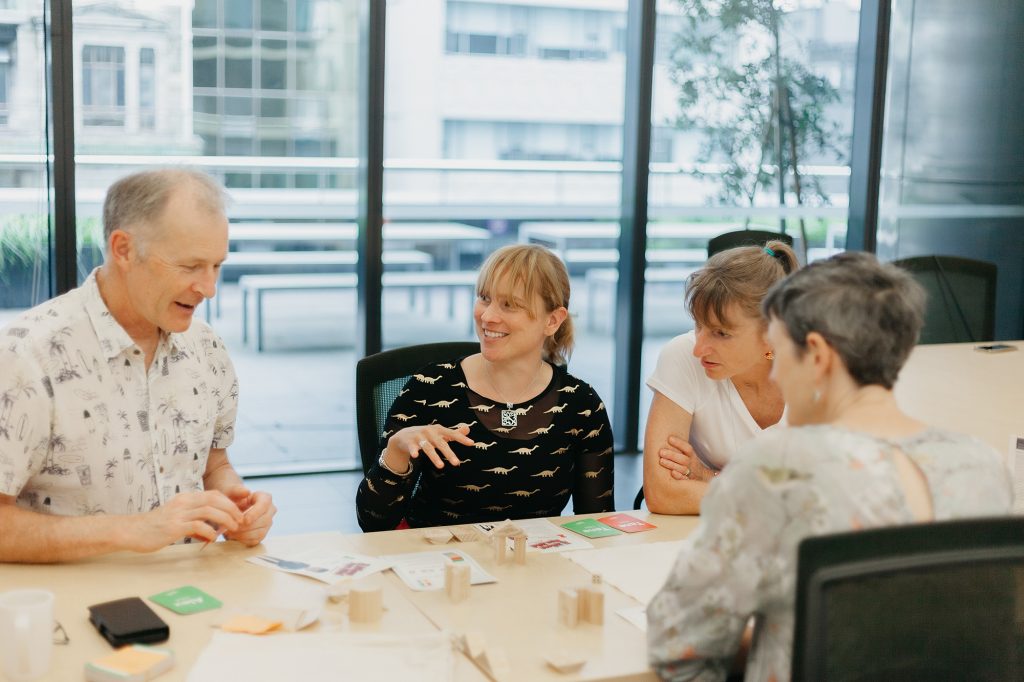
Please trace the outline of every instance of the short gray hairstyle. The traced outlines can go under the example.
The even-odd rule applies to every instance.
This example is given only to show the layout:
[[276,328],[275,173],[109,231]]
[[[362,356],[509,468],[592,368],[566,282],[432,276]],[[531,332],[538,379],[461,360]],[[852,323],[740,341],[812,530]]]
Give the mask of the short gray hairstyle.
[[215,180],[205,173],[191,169],[166,168],[139,172],[123,177],[112,184],[107,192],[103,208],[104,244],[109,244],[110,235],[116,230],[121,229],[130,232],[136,226],[149,224],[160,215],[174,191],[183,188],[188,188],[197,203],[212,213],[225,214],[225,191]]
[[922,287],[906,272],[891,264],[882,264],[873,255],[862,252],[846,252],[809,265],[776,284],[761,303],[765,318],[774,318],[782,322],[801,353],[806,349],[806,338],[809,333],[818,332],[839,354],[851,376],[858,385],[880,385],[891,390],[900,371],[918,339],[922,327],[926,296]]

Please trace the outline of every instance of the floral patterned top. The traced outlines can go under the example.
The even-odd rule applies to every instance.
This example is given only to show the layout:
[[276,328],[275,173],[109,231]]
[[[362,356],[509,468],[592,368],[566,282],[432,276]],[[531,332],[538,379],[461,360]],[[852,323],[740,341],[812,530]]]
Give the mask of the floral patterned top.
[[178,493],[200,490],[210,448],[225,448],[233,441],[238,389],[235,373],[222,341],[205,323],[195,320],[186,332],[163,334],[147,372],[143,352],[111,315],[101,296],[93,272],[80,287],[23,313],[0,331],[0,481],[0,494],[16,496],[18,505],[39,512],[63,515],[118,514],[150,511]]
[[913,522],[891,455],[893,448],[903,452],[924,472],[936,520],[1008,514],[1013,504],[1010,478],[1002,457],[986,444],[974,438],[933,429],[893,442],[832,426],[813,426],[769,432],[748,443],[709,487],[701,508],[701,525],[687,541],[664,586],[647,607],[649,661],[662,678],[670,680],[725,680],[749,617],[756,617],[754,642],[748,659],[745,680],[789,680],[794,619],[797,546],[807,536]]

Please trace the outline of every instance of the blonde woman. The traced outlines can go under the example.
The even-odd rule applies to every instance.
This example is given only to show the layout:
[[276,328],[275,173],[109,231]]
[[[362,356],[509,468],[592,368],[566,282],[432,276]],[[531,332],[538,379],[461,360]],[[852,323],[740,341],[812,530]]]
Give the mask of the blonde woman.
[[559,515],[571,496],[575,513],[613,510],[613,439],[604,403],[587,383],[569,374],[564,367],[573,344],[572,322],[568,315],[569,279],[563,263],[547,249],[533,245],[511,245],[498,250],[487,259],[480,271],[474,317],[481,352],[424,368],[411,378],[390,411],[381,442],[381,457],[358,488],[357,516],[363,531],[394,529],[403,519],[413,527]]

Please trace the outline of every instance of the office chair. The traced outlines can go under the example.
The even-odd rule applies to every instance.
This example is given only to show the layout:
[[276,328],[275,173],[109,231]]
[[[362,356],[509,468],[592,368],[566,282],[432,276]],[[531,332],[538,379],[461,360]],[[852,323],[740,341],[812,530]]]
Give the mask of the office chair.
[[763,230],[744,229],[724,233],[716,236],[709,240],[707,249],[709,258],[722,251],[733,248],[744,246],[762,246],[769,241],[777,240],[785,243],[789,246],[793,246],[793,238],[787,234]]
[[457,358],[479,352],[479,342],[443,342],[402,347],[368,356],[358,360],[356,368],[356,410],[357,432],[364,476],[378,459],[380,438],[391,406],[412,374],[427,364],[453,361]]
[[921,344],[988,341],[994,338],[995,318],[997,266],[990,262],[947,256],[928,255],[896,260],[892,262],[909,271],[925,289],[928,295],[924,325],[920,340]]
[[1024,680],[1024,517],[994,517],[893,527],[807,538],[799,546],[792,676],[793,681],[840,682],[867,680]]
[[643,485],[641,485],[634,499],[633,508],[635,510],[640,510],[645,498]]

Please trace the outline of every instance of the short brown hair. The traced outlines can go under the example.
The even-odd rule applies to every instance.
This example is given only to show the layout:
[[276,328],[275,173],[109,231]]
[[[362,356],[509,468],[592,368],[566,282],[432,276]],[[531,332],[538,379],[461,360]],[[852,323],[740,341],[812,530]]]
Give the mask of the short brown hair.
[[[542,246],[530,244],[517,244],[503,247],[492,253],[480,268],[477,283],[477,293],[482,295],[491,292],[500,279],[505,279],[512,284],[521,286],[526,302],[532,301],[537,293],[540,297],[547,314],[561,307],[569,308],[570,280],[564,264],[554,253]],[[565,365],[574,345],[574,331],[571,316],[567,316],[555,334],[545,340],[544,357],[554,364]],[[537,312],[527,307],[528,314],[533,318]]]
[[726,309],[736,303],[744,313],[753,318],[760,318],[760,307],[762,299],[774,284],[796,270],[799,266],[795,253],[791,247],[780,241],[768,241],[764,247],[747,246],[728,249],[712,256],[702,268],[692,274],[687,280],[686,303],[689,312],[697,324],[706,326],[712,318],[723,324],[727,322]]

